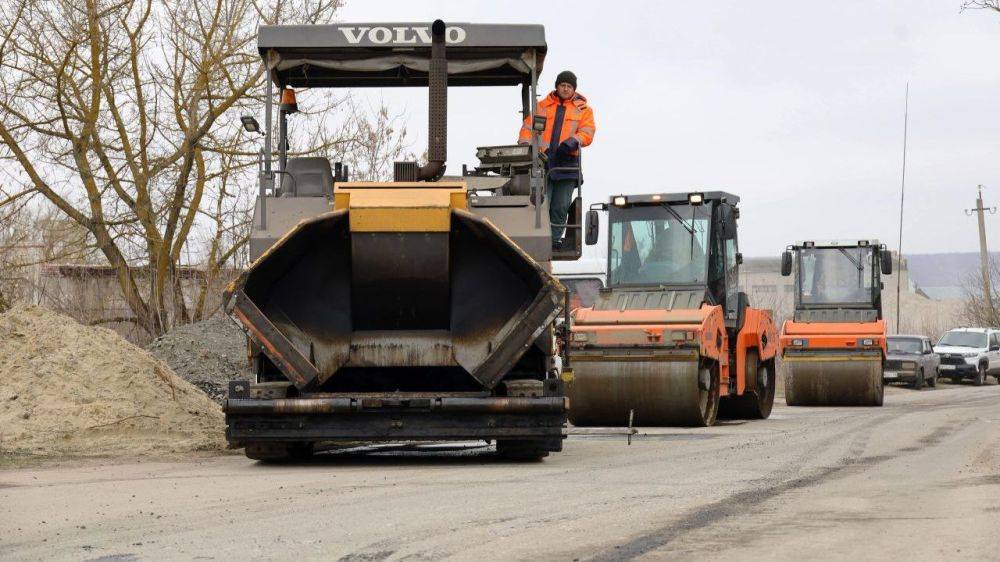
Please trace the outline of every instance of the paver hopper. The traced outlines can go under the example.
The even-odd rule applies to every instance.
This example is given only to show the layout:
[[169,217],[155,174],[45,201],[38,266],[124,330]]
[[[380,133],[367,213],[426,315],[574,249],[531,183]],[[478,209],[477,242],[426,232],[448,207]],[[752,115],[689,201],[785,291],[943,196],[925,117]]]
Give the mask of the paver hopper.
[[782,257],[782,275],[791,275],[794,268],[795,304],[794,317],[784,323],[781,336],[782,357],[785,365],[785,402],[790,406],[823,405],[864,406],[882,406],[884,393],[883,368],[886,352],[886,330],[881,308],[881,273],[891,274],[891,254],[874,239],[847,242],[801,242],[789,247]]

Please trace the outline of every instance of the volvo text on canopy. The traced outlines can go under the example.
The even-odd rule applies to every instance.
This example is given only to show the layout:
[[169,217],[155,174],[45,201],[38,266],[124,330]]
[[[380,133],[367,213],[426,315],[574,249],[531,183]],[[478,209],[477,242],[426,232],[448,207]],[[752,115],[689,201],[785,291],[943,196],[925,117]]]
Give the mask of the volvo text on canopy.
[[[449,86],[517,86],[521,111],[530,116],[547,45],[541,25],[446,24],[438,20],[432,24],[352,24],[260,27],[258,48],[268,70],[260,193],[251,234],[252,265],[227,291],[227,308],[249,332],[256,382],[233,382],[226,409],[228,441],[254,458],[276,458],[309,453],[322,444],[448,440],[494,440],[500,455],[533,459],[561,449],[568,405],[554,367],[553,324],[566,295],[548,269],[552,259],[573,259],[579,252],[553,255],[536,137],[533,146],[479,146],[479,165],[454,177],[447,174],[447,95]],[[289,117],[309,96],[294,89],[380,87],[427,86],[429,101],[428,162],[395,162],[393,182],[352,182],[347,167],[318,155],[292,157],[288,139]],[[278,143],[270,137],[278,90],[283,101],[277,109]],[[277,167],[272,163],[271,150],[278,144]],[[257,120],[244,117],[252,129]]]

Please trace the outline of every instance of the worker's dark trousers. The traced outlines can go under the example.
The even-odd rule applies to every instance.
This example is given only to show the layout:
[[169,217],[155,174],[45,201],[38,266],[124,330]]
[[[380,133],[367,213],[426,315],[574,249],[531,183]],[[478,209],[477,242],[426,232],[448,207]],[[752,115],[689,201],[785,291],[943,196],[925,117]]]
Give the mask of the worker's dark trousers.
[[[546,197],[549,202],[549,217],[551,225],[562,224],[566,224],[574,190],[576,186],[577,180],[572,178],[555,180],[551,179],[547,182]],[[552,226],[552,238],[554,244],[562,238],[565,228],[563,227]]]

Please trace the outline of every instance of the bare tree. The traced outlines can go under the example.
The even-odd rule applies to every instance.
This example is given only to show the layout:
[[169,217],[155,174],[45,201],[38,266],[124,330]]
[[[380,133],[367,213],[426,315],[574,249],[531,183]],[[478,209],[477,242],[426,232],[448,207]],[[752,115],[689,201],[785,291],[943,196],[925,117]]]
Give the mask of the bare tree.
[[[215,279],[227,264],[235,265],[247,237],[257,139],[239,132],[238,115],[255,112],[263,97],[264,73],[254,45],[258,23],[325,23],[334,19],[341,0],[0,0],[0,73],[0,159],[15,163],[7,183],[9,191],[38,194],[85,231],[105,262],[113,268],[119,288],[137,324],[152,335],[204,315],[204,293],[198,296],[191,310],[182,293],[179,270],[185,254],[194,252],[206,269],[206,279]],[[378,157],[402,151],[405,130],[389,127],[394,122],[387,112],[376,111],[373,116],[358,114],[348,100],[328,96],[312,110],[328,114],[310,130],[305,126],[295,141],[299,152],[330,153],[369,149],[369,167],[378,175]],[[135,268],[148,268],[149,283],[139,284]]]
[[[35,205],[29,196],[6,196],[0,203],[0,313],[16,302],[36,302],[38,298],[38,276],[40,265],[56,261],[75,264],[96,263],[97,257],[87,231],[52,207]],[[0,186],[0,195],[5,191]]]
[[962,3],[961,10],[980,9],[992,10],[1000,13],[1000,0],[968,0]]
[[994,302],[992,308],[984,301],[983,278],[979,271],[967,275],[963,282],[964,305],[958,319],[965,325],[969,326],[992,327],[1000,326],[1000,318],[996,317],[992,311],[1000,310],[1000,294],[996,291],[1000,290],[1000,263],[991,257],[989,262],[991,293]]
[[407,133],[403,113],[391,114],[386,106],[381,103],[376,107],[369,105],[363,108],[353,104],[351,113],[356,116],[351,124],[352,131],[356,132],[355,141],[349,144],[338,159],[348,164],[354,172],[355,179],[359,181],[376,181],[392,176],[393,162],[401,160],[414,160],[415,157],[399,139],[406,137]]
[[30,191],[25,190],[14,194],[8,194],[2,185],[0,187],[0,312],[6,311],[23,291],[23,280],[19,276],[22,270],[18,263],[25,260],[24,255],[32,240],[29,214],[26,208],[29,199]]

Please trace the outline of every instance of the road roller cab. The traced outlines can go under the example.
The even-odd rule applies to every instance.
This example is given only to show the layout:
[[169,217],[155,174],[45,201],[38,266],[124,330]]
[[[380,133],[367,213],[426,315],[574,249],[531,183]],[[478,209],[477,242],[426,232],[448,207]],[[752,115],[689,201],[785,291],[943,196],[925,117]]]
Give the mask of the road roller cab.
[[[316,444],[486,440],[496,442],[499,454],[533,459],[561,449],[568,403],[555,367],[554,322],[567,297],[549,270],[551,260],[578,258],[579,250],[553,255],[548,211],[542,202],[544,172],[534,145],[480,147],[478,167],[459,176],[446,176],[448,84],[464,86],[520,86],[521,110],[530,117],[546,47],[542,25],[426,24],[340,24],[321,26],[261,26],[257,46],[269,72],[258,199],[250,235],[251,266],[226,291],[227,309],[247,331],[256,381],[233,381],[225,406],[228,442],[254,458],[274,458],[312,451]],[[351,181],[347,166],[316,156],[289,158],[288,116],[299,108],[293,88],[363,87],[368,86],[427,86],[430,94],[427,163],[395,162],[392,182]],[[270,138],[275,85],[282,91],[278,122],[278,167],[272,170]],[[248,130],[261,129],[253,116],[242,118]]]
[[569,341],[571,368],[564,375],[571,401],[570,421],[576,425],[623,425],[631,418],[639,425],[713,425],[722,405],[723,413],[743,417],[768,418],[774,398],[774,358],[777,347],[776,329],[769,312],[751,307],[746,294],[739,291],[739,269],[742,261],[737,239],[738,197],[722,191],[613,196],[607,204],[594,205],[587,214],[586,243],[595,245],[600,227],[600,212],[607,212],[608,230],[607,287],[601,290],[593,306],[574,310]]
[[782,328],[781,351],[785,367],[785,392],[787,405],[862,405],[881,406],[883,402],[883,366],[886,354],[886,326],[882,318],[881,275],[892,271],[891,253],[875,239],[825,242],[805,241],[789,246],[782,256],[782,276],[794,275],[795,308],[793,318],[786,320]]

